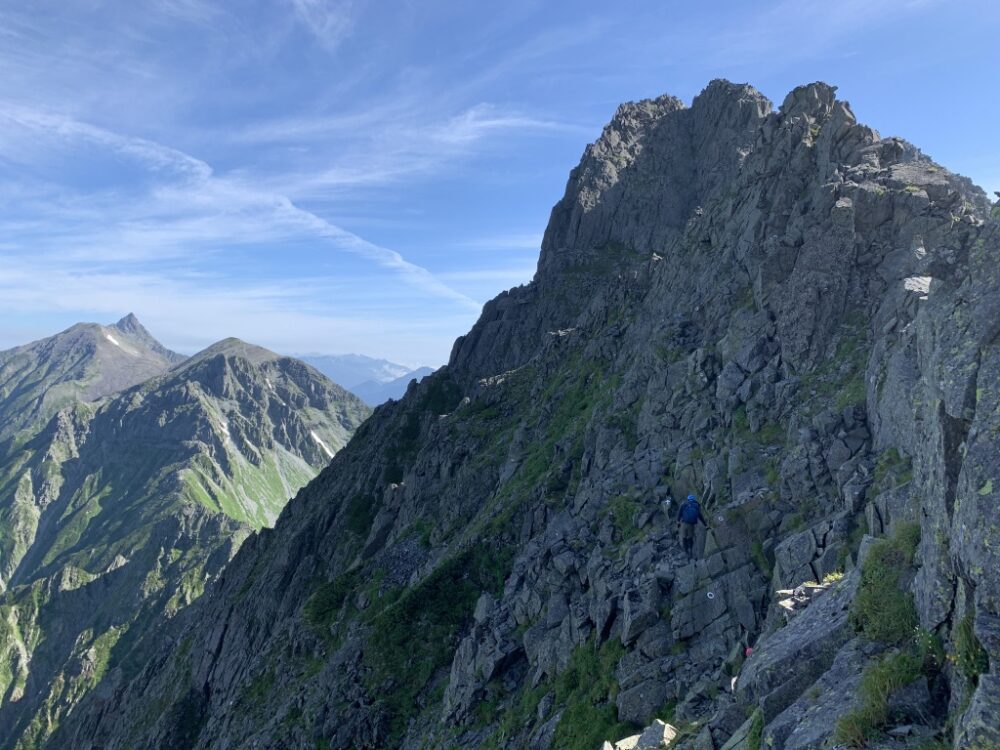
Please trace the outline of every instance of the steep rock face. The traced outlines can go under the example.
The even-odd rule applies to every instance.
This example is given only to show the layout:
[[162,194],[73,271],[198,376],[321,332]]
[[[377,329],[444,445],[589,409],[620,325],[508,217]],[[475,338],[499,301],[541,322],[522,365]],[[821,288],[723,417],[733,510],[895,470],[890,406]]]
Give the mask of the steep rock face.
[[7,589],[0,600],[0,747],[40,746],[65,714],[98,680],[109,666],[127,665],[134,636],[189,605],[219,573],[251,530],[272,523],[288,499],[325,467],[367,415],[368,409],[357,399],[303,363],[233,339],[221,342],[165,373],[97,405],[80,403],[57,414],[45,429],[0,464],[0,591]]
[[[996,741],[996,525],[992,523],[992,384],[998,230],[984,194],[901,140],[880,138],[822,83],[795,89],[776,113],[753,88],[715,81],[687,109],[672,97],[623,106],[575,171],[552,216],[535,280],[490,302],[472,332],[457,341],[448,367],[410,387],[404,400],[379,409],[328,468],[285,509],[276,527],[250,538],[209,593],[178,617],[168,643],[143,642],[149,658],[138,674],[112,670],[52,741],[83,748],[402,747],[596,748],[660,717],[678,723],[681,746],[805,748],[825,744],[857,701],[835,699],[836,690],[861,684],[862,674],[914,649],[911,631],[886,641],[863,602],[890,598],[954,658],[926,664],[927,704],[920,710],[933,730],[950,722],[958,748]],[[712,530],[699,533],[695,562],[679,550],[669,497],[701,494]],[[773,592],[827,577],[830,588],[801,614],[773,604]],[[871,573],[879,560],[892,575]]]

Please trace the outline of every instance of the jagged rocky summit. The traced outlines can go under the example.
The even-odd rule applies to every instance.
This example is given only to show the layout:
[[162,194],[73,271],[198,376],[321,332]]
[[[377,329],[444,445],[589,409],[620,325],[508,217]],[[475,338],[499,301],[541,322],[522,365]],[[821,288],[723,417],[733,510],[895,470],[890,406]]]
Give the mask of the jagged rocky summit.
[[[671,97],[623,105],[571,174],[565,196],[554,208],[533,283],[498,296],[454,348],[450,363],[374,413],[330,466],[286,507],[274,529],[251,536],[203,597],[135,646],[145,657],[133,670],[113,669],[60,725],[49,746],[84,748],[596,748],[671,735],[673,748],[800,750],[832,746],[993,748],[1000,742],[1000,541],[998,505],[1000,211],[980,190],[898,138],[881,138],[822,82],[795,89],[777,110],[752,87],[715,80],[688,107]],[[695,562],[681,552],[667,494],[700,494],[712,528],[699,536]]]
[[[326,466],[370,411],[359,400],[305,364],[230,338],[188,359],[168,353],[131,315],[112,327],[83,325],[1,357],[21,379],[0,405],[22,427],[0,458],[0,748],[39,748],[64,717],[109,668],[131,669],[142,654],[130,653],[139,634],[150,634],[199,596],[253,530],[273,523],[289,498]],[[61,405],[41,428],[32,428],[34,416]],[[18,405],[33,417],[19,422]]]

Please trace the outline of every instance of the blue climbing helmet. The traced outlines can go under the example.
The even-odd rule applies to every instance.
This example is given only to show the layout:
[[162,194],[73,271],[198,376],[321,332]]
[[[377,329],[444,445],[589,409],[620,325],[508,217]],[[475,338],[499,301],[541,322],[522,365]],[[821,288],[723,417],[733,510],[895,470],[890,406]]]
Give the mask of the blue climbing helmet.
[[700,507],[694,494],[688,496],[681,509],[681,520],[686,523],[691,524],[697,523],[700,515]]

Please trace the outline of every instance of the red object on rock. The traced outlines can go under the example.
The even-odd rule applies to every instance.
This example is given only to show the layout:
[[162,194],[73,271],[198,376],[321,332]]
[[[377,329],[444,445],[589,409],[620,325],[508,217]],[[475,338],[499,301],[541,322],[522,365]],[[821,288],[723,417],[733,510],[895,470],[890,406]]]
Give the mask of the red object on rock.
[[745,650],[745,657],[749,658],[752,654],[753,652],[753,648],[749,647],[748,646]]

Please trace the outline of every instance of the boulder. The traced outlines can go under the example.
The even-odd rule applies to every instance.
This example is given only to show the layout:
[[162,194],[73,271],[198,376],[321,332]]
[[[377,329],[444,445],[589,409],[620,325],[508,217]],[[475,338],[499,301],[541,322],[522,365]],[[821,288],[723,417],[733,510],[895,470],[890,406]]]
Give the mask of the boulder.
[[659,709],[667,702],[670,692],[668,685],[662,678],[655,678],[646,680],[629,689],[620,691],[616,700],[619,721],[642,725]]

